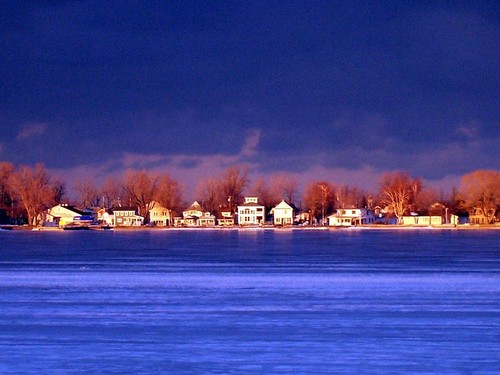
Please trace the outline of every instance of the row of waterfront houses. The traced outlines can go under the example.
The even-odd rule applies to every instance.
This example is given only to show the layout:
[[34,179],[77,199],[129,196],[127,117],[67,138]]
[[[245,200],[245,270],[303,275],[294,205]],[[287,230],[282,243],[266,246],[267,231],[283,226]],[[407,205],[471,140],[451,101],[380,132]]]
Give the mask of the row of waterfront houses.
[[[206,227],[243,225],[241,226],[260,225],[266,223],[266,208],[258,202],[258,197],[246,197],[244,203],[238,206],[235,212],[229,207],[221,207],[217,217],[205,209],[196,201],[183,211],[180,215],[170,209],[166,208],[155,202],[150,203],[149,218],[149,225],[161,227]],[[45,226],[54,226],[63,227],[81,225],[98,224],[116,227],[137,227],[145,224],[145,218],[139,215],[136,207],[114,207],[110,209],[82,209],[66,204],[60,204],[49,209],[44,216],[43,221]],[[297,210],[294,206],[283,201],[270,211],[273,218],[273,225],[292,225],[296,220]]]
[[[238,205],[234,211],[229,207],[221,207],[217,216],[206,210],[196,201],[179,214],[154,202],[150,205],[148,225],[159,227],[208,227],[257,226],[265,224],[279,226],[288,226],[296,224],[313,224],[326,225],[334,227],[347,227],[359,225],[386,224],[398,224],[397,219],[388,217],[382,209],[352,208],[337,209],[335,213],[325,217],[323,222],[315,222],[308,211],[300,211],[292,204],[282,201],[266,213],[266,207],[260,204],[257,197],[245,197],[244,203]],[[139,227],[145,225],[145,218],[139,215],[136,207],[116,207],[109,209],[102,208],[96,209],[82,209],[66,204],[60,204],[49,209],[43,217],[44,226],[65,228],[98,225],[110,227]],[[456,225],[464,223],[463,218],[447,213],[442,215],[428,216],[421,216],[414,214],[402,217],[399,224],[415,226],[436,226],[445,224]],[[472,214],[470,222],[476,224],[486,224],[480,213]]]

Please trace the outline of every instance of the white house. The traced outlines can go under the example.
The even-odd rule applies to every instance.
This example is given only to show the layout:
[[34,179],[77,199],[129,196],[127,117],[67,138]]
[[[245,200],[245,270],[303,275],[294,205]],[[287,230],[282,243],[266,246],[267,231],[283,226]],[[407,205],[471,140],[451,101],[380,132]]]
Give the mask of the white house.
[[337,212],[327,217],[329,226],[349,226],[358,225],[371,224],[375,223],[375,217],[372,211],[368,209],[364,208],[350,208],[346,209],[338,209]]
[[200,204],[195,200],[187,209],[182,212],[182,218],[175,218],[174,225],[178,226],[179,225],[194,226],[198,226],[198,220],[203,214],[203,210]]
[[209,212],[203,209],[200,204],[196,200],[187,209],[183,211],[183,215],[182,218],[174,218],[174,226],[215,226],[216,217]]
[[292,225],[294,216],[294,210],[292,206],[291,206],[283,200],[269,212],[273,215],[273,219],[274,225]]
[[154,207],[149,210],[150,218],[150,223],[155,226],[167,226],[171,225],[172,221],[172,211],[169,209],[162,206],[158,202],[153,202],[150,206]]
[[198,218],[198,222],[197,224],[198,226],[207,227],[211,227],[215,226],[216,218],[216,217],[209,212],[208,211],[204,211],[206,212],[203,212],[202,216]]
[[111,209],[113,210],[114,220],[115,226],[140,226],[144,224],[144,217],[137,215],[137,209],[134,207],[118,207]]
[[439,216],[424,216],[413,215],[409,216],[403,216],[402,219],[402,225],[422,226],[441,225],[443,224],[443,217]]
[[92,221],[92,215],[86,215],[86,212],[67,204],[59,204],[49,209],[46,216],[46,222],[57,224],[58,226],[62,227],[66,225],[75,223],[80,223],[85,221],[90,222]]
[[112,210],[110,209],[102,208],[97,211],[97,219],[98,223],[105,225],[114,226],[115,224],[114,220],[115,218]]
[[226,206],[222,206],[219,210],[219,214],[217,219],[219,227],[220,226],[234,226],[235,221],[235,217],[234,213],[231,208],[232,207]]
[[258,197],[245,197],[245,202],[237,207],[238,213],[238,224],[243,226],[248,225],[255,225],[262,224],[265,219],[265,206],[258,204]]
[[204,211],[201,206],[197,201],[194,201],[187,209],[183,211],[183,217],[186,218],[192,216],[200,217],[202,216]]

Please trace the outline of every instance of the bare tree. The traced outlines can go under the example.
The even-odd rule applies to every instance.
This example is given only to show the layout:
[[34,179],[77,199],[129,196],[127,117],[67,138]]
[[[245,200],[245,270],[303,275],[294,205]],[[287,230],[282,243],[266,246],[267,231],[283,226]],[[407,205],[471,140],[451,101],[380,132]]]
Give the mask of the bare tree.
[[196,190],[196,195],[200,202],[202,207],[214,214],[218,211],[220,206],[228,203],[228,197],[224,195],[222,190],[220,181],[214,178],[211,178],[206,181],[201,182],[198,186]]
[[264,205],[268,209],[274,206],[280,202],[281,198],[281,194],[278,193],[279,189],[275,189],[267,183],[267,182],[264,178],[260,178],[255,181],[251,189],[251,194],[255,195],[258,197],[260,204]]
[[366,199],[363,193],[355,187],[350,187],[346,185],[340,185],[335,188],[335,203],[338,208],[355,207],[363,207],[367,205],[367,203],[363,204],[363,198],[366,202]]
[[279,200],[283,199],[284,200],[289,203],[294,203],[296,196],[298,193],[298,187],[299,185],[297,179],[293,175],[285,173],[282,173],[274,175],[270,178],[273,193],[279,196]]
[[333,210],[334,206],[334,186],[327,182],[323,181],[311,182],[313,183],[308,184],[305,190],[303,199],[304,203],[311,211],[311,215],[315,218],[321,221],[322,224],[324,224],[326,215]]
[[387,205],[397,218],[399,224],[402,222],[402,218],[405,212],[409,207],[416,194],[418,188],[419,182],[411,177],[407,172],[393,172],[392,173],[388,173],[382,176],[381,183],[381,192],[383,203]]
[[11,188],[9,184],[9,180],[10,176],[14,173],[14,165],[10,163],[6,162],[0,162],[0,209],[6,209],[11,208],[13,202],[13,198]]
[[50,206],[54,206],[62,203],[62,202],[66,195],[66,186],[63,180],[62,180],[58,177],[57,177],[50,183],[49,198],[49,204]]
[[158,185],[158,178],[144,170],[140,171],[129,170],[126,173],[123,187],[126,199],[132,204],[138,206],[139,215],[144,216],[145,223],[149,223],[149,210],[154,207],[156,190]]
[[38,225],[41,214],[46,207],[50,198],[50,179],[43,165],[37,164],[35,167],[21,166],[19,170],[13,173],[9,181],[13,190],[19,197],[26,212],[29,225]]
[[[412,211],[414,211],[424,215],[430,214],[432,205],[440,201],[439,195],[435,189],[429,188],[428,187],[418,192],[418,194],[412,198],[411,203],[411,207]],[[436,213],[436,210],[431,211]]]
[[183,193],[181,187],[177,181],[168,174],[163,174],[159,178],[156,191],[154,194],[154,199],[162,206],[168,209],[173,210],[178,210],[182,207],[183,197]]
[[500,173],[493,170],[477,170],[462,177],[459,193],[466,207],[470,208],[474,207],[480,209],[482,214],[485,216],[490,224],[495,222],[496,215],[500,201]]
[[112,178],[108,178],[103,184],[101,188],[103,202],[102,203],[103,207],[112,207],[121,206],[123,202],[122,201],[122,192],[123,190],[122,183]]
[[227,169],[222,175],[220,180],[222,193],[228,200],[232,209],[237,205],[241,203],[243,199],[243,194],[244,190],[248,185],[249,181],[248,174],[248,168],[241,166],[232,166]]
[[76,183],[76,189],[78,193],[79,197],[78,196],[79,204],[83,207],[100,207],[102,196],[103,195],[95,185],[91,179],[87,179],[85,180],[81,180]]

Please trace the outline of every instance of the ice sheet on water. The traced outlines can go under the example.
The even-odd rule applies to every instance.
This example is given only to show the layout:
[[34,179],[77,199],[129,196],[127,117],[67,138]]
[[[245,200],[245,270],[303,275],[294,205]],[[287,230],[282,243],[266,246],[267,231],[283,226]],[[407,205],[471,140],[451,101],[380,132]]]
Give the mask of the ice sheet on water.
[[64,242],[48,235],[37,237],[8,234],[0,250],[0,373],[78,372],[191,373],[394,373],[415,372],[438,373],[492,373],[498,369],[500,325],[499,243],[495,235],[413,232],[409,233],[335,232],[274,234],[266,231],[242,235],[235,231],[196,233],[176,232],[95,235],[91,233],[64,235]]

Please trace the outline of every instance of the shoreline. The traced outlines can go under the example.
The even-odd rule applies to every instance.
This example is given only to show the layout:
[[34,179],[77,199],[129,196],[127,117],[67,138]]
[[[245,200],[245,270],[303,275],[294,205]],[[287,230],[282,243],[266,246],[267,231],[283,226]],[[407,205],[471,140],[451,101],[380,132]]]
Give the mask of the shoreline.
[[[352,231],[361,231],[365,230],[372,231],[382,230],[380,231],[423,230],[453,230],[464,231],[500,230],[500,225],[496,224],[490,225],[469,225],[441,225],[437,226],[407,225],[364,225],[345,227],[323,226],[325,227],[306,226],[302,227],[298,226],[287,226],[283,227],[275,226],[260,226],[242,227],[238,226],[230,227],[146,227],[111,227],[110,231],[130,232],[137,231],[279,231]],[[0,228],[1,231],[14,231],[19,232],[26,231],[57,232],[61,231],[66,232],[63,228],[45,227],[17,226],[3,225]],[[97,229],[86,228],[83,230],[96,231]],[[97,230],[98,231],[109,231],[107,230]]]

